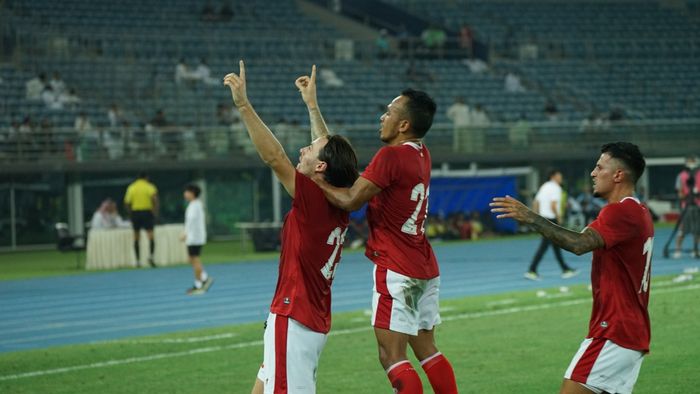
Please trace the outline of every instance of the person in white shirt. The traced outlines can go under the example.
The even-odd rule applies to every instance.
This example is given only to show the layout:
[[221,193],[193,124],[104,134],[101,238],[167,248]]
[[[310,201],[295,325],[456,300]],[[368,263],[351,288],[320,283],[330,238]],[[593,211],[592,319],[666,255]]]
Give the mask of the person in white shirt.
[[457,97],[452,105],[448,109],[446,115],[453,123],[453,149],[455,152],[459,151],[461,142],[467,134],[469,126],[471,122],[471,110],[465,103],[464,98],[460,97]]
[[[562,223],[562,212],[561,207],[563,192],[561,186],[563,179],[562,173],[558,170],[551,170],[549,173],[549,180],[542,185],[536,195],[534,203],[533,210],[545,218],[556,224]],[[540,245],[533,259],[528,271],[524,274],[525,278],[532,280],[540,280],[540,277],[537,272],[537,268],[545,252],[551,244],[557,260],[562,270],[562,278],[570,278],[578,274],[578,271],[571,268],[564,262],[560,247],[552,243],[546,238],[542,237]]]
[[188,295],[198,295],[203,294],[209,289],[213,282],[213,278],[209,277],[202,264],[200,256],[202,248],[206,242],[206,235],[205,214],[202,202],[199,198],[202,190],[196,185],[190,184],[185,187],[184,197],[188,204],[185,214],[185,232],[180,239],[187,245],[189,259],[194,271],[194,283],[192,287],[186,291]]
[[175,73],[174,77],[176,85],[180,85],[184,83],[187,83],[191,85],[194,81],[194,74],[189,68],[186,63],[184,59],[180,59],[178,63],[175,68]]
[[129,227],[130,225],[129,221],[124,221],[117,211],[116,203],[111,199],[106,199],[94,213],[91,220],[91,229],[111,229],[123,227]]
[[32,100],[37,101],[41,99],[42,93],[47,85],[46,76],[43,72],[39,74],[30,80],[26,82],[25,86],[26,92],[26,100]]
[[205,60],[201,59],[199,64],[195,70],[192,74],[191,78],[196,81],[199,81],[206,85],[218,85],[218,80],[211,78],[211,71]]
[[49,83],[51,86],[53,90],[55,95],[58,96],[62,94],[66,89],[66,86],[64,82],[61,78],[59,73],[58,72],[54,72],[51,80]]
[[45,105],[47,109],[54,110],[63,110],[63,103],[57,98],[59,98],[56,94],[51,85],[47,85],[41,95],[41,98]]
[[506,92],[512,93],[516,93],[525,92],[526,90],[522,85],[519,76],[509,71],[506,75],[504,82],[504,88]]

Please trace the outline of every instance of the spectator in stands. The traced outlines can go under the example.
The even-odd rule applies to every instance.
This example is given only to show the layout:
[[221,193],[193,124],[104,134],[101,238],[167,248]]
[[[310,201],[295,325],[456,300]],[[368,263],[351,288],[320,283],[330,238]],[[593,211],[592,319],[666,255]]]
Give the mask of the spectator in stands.
[[159,109],[154,116],[150,121],[149,123],[152,127],[162,129],[168,127],[170,124],[168,120],[166,118],[164,111],[161,109]]
[[471,123],[471,111],[468,105],[466,105],[463,97],[457,97],[452,105],[448,109],[446,115],[453,123],[453,151],[458,152],[460,148],[461,141],[467,136],[468,130]]
[[37,101],[42,99],[42,94],[47,84],[46,75],[43,73],[39,73],[39,74],[25,83],[25,91],[26,89],[25,98],[29,100]]
[[609,114],[609,120],[612,122],[620,121],[624,119],[625,115],[623,109],[617,106],[614,106],[611,110]]
[[127,227],[131,224],[127,221],[124,221],[120,215],[119,215],[115,201],[110,198],[104,200],[98,209],[93,214],[90,227],[92,229],[113,229],[123,227]]
[[319,74],[320,77],[325,86],[335,88],[339,88],[344,86],[344,81],[338,77],[334,70],[326,67],[320,69]]
[[57,95],[57,96],[61,94],[66,90],[66,86],[64,82],[61,78],[60,73],[56,72],[54,72],[51,80],[49,83],[51,86],[53,90],[55,95]]
[[60,101],[62,106],[71,109],[75,109],[81,101],[81,99],[76,93],[75,89],[72,88],[65,91],[58,96],[58,101]]
[[223,126],[229,126],[240,121],[240,118],[238,114],[238,111],[234,111],[232,106],[224,103],[219,103],[216,110],[217,124]]
[[114,128],[120,125],[124,122],[124,115],[120,107],[116,103],[112,103],[110,107],[107,112],[108,120],[110,127]]
[[441,215],[429,215],[426,221],[427,225],[425,235],[432,240],[439,240],[444,238],[447,232],[447,227],[443,218]]
[[521,113],[519,120],[510,127],[508,131],[508,136],[511,148],[518,149],[524,148],[528,147],[529,143],[529,137],[532,131],[532,127],[528,121],[525,113]]
[[86,112],[82,112],[75,118],[74,125],[74,129],[79,135],[84,136],[88,134],[93,131],[93,127],[89,118]]
[[474,109],[471,114],[471,125],[466,137],[462,143],[462,146],[465,152],[475,153],[479,153],[483,152],[485,144],[485,135],[491,123],[489,116],[483,108],[481,104],[476,104]]
[[54,90],[51,84],[48,84],[45,88],[41,95],[41,98],[45,105],[47,109],[52,110],[63,110],[63,103],[59,99]]
[[409,82],[420,84],[424,82],[435,82],[435,77],[429,72],[421,69],[411,60],[405,72],[405,79]]
[[445,31],[435,24],[432,24],[422,32],[421,37],[422,42],[424,46],[428,51],[429,54],[434,56],[441,57],[443,56],[443,51],[447,38]]
[[516,74],[512,72],[508,72],[505,77],[504,82],[504,90],[509,93],[521,93],[526,91],[521,82],[520,77]]
[[379,35],[375,41],[375,45],[377,53],[377,58],[382,59],[389,57],[390,53],[390,44],[388,36],[388,33],[386,29],[380,29]]
[[484,227],[481,221],[480,216],[478,212],[473,212],[470,219],[471,231],[471,240],[476,240],[480,238],[484,231]]
[[191,73],[190,77],[194,82],[198,81],[206,85],[218,85],[219,81],[211,78],[211,71],[209,67],[206,62],[206,60],[202,58],[199,63],[196,69]]
[[458,239],[465,240],[470,240],[472,236],[472,228],[470,220],[466,219],[465,214],[460,212],[455,215],[454,224],[456,230],[458,235]]
[[399,28],[396,34],[396,38],[398,45],[399,53],[399,57],[404,57],[407,53],[410,47],[411,36],[404,23]]
[[194,79],[193,74],[190,70],[185,61],[185,59],[181,58],[176,66],[174,78],[177,85],[187,84],[191,87]]
[[468,58],[473,58],[473,32],[469,25],[465,24],[460,27],[459,36],[459,42],[460,48],[466,52]]
[[544,113],[546,117],[547,120],[552,122],[556,122],[559,120],[559,116],[557,107],[555,103],[550,99],[548,99],[545,105],[544,109]]
[[30,116],[24,116],[23,120],[18,129],[18,134],[28,136],[32,134],[33,128],[33,123]]

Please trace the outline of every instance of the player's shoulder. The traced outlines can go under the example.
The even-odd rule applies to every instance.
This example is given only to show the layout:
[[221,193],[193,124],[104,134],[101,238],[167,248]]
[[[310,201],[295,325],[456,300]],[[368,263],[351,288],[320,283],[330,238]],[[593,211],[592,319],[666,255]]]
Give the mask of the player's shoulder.
[[606,205],[601,212],[601,213],[605,212],[606,214],[611,215],[621,216],[625,218],[631,218],[642,214],[646,211],[646,207],[636,198],[632,197],[627,197],[619,202]]

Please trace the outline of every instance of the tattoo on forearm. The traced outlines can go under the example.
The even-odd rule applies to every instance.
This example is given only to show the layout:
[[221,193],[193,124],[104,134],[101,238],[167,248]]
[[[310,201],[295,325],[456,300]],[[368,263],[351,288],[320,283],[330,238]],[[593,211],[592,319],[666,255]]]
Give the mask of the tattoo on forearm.
[[311,128],[311,136],[312,140],[329,134],[328,128],[318,107],[309,109],[309,113]]
[[582,232],[577,232],[561,227],[538,215],[530,226],[558,246],[578,255],[586,253],[604,246],[604,242],[598,233],[587,228]]

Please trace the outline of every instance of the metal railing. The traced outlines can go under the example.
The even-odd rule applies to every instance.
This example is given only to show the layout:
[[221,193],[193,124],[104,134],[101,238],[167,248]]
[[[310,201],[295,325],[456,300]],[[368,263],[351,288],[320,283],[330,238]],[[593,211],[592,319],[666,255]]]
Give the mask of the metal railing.
[[[448,124],[435,124],[424,139],[432,151],[435,162],[503,161],[587,158],[605,142],[625,140],[637,143],[648,156],[681,155],[700,152],[700,119],[685,120],[628,121],[587,123],[575,122],[528,122],[496,123],[480,127],[472,126],[458,127]],[[4,163],[2,172],[13,172],[11,164],[82,163],[93,169],[97,165],[121,162],[139,163],[212,162],[229,161],[233,158],[250,166],[263,166],[242,124],[231,127],[188,128],[178,127],[139,129],[131,128],[108,128],[82,132],[64,128],[49,130],[0,134],[0,162]],[[334,132],[347,136],[356,148],[362,161],[367,162],[381,144],[378,135],[378,124],[331,127]],[[278,125],[271,127],[291,158],[296,159],[299,148],[309,143],[308,127]]]

